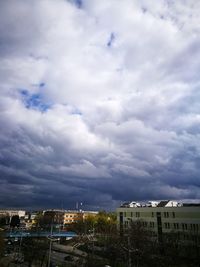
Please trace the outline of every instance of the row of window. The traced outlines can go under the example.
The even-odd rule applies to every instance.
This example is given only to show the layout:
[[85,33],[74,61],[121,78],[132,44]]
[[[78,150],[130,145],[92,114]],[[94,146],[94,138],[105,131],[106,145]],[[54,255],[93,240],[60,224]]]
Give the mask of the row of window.
[[[164,212],[163,216],[164,214],[164,218],[169,218],[169,212]],[[171,214],[174,219],[175,217],[175,212],[172,212]]]
[[197,231],[199,230],[199,226],[198,224],[194,224],[180,223],[176,223],[170,224],[169,222],[165,222],[164,224],[164,228],[169,229],[172,227],[173,228],[177,230],[179,230],[179,229],[184,231],[187,230]]
[[65,215],[66,219],[67,217],[72,218],[73,217],[74,218],[78,218],[80,216],[76,215]]
[[[186,231],[188,230],[195,231],[197,232],[200,228],[198,224],[192,224],[180,223],[176,223],[170,224],[169,222],[165,222],[163,226],[164,226],[165,229],[173,229]],[[148,227],[153,228],[155,227],[155,222],[149,222],[149,223],[145,221],[143,221],[141,222],[144,227]],[[129,222],[127,221],[125,221],[125,226],[128,226]]]
[[65,220],[65,223],[71,222],[69,223],[76,221],[72,219],[70,220]]
[[142,222],[142,224],[144,227],[148,227],[149,225],[150,228],[154,228],[155,226],[155,222],[151,222],[147,223],[148,222]]
[[170,229],[170,223],[166,222],[165,221],[164,226],[166,229]]
[[[149,223],[145,221],[142,221],[141,223],[143,227],[148,227],[149,225],[150,228],[154,228],[155,226],[155,222],[149,222]],[[126,226],[130,225],[129,224],[129,221],[125,221],[124,224]]]
[[188,241],[199,242],[200,242],[200,237],[196,235],[184,234],[180,237],[183,237],[181,238]]
[[[165,218],[169,218],[170,217],[175,218],[175,212],[163,212],[163,217]],[[135,217],[140,217],[141,213],[140,215],[140,212],[131,212],[131,217],[134,217],[135,214]],[[155,217],[156,216],[156,212],[152,212],[151,215],[151,217]],[[127,214],[125,211],[124,214],[125,218]]]

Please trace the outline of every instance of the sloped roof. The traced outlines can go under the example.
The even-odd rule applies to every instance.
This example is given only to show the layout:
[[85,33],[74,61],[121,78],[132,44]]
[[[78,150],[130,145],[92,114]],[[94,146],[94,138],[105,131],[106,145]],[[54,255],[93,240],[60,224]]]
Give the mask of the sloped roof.
[[169,201],[170,200],[163,200],[165,201],[160,201],[160,203],[156,206],[159,207],[165,207]]

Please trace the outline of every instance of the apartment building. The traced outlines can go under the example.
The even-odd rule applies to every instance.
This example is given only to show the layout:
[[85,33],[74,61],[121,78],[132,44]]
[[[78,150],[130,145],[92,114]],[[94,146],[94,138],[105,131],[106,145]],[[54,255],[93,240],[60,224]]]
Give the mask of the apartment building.
[[67,224],[69,224],[80,221],[83,221],[89,218],[90,217],[96,216],[98,213],[99,212],[91,211],[86,211],[78,210],[80,211],[74,210],[76,211],[69,210],[67,211],[65,211],[64,216],[64,225]]
[[153,201],[146,204],[142,204],[135,202],[125,203],[120,206],[117,210],[117,216],[118,224],[121,230],[127,229],[132,221],[140,221],[145,228],[153,232],[161,239],[163,235],[170,233],[177,233],[182,237],[180,238],[186,239],[190,236],[195,239],[197,238],[199,241],[200,235],[200,204],[188,204],[180,203],[173,201],[168,200],[159,202]]
[[44,218],[48,221],[48,220],[53,222],[55,224],[66,225],[74,223],[74,222],[83,221],[89,217],[95,216],[99,213],[98,212],[92,211],[74,210],[57,210],[53,209],[51,210],[47,210],[43,211]]
[[51,224],[55,224],[59,225],[63,224],[64,216],[65,213],[64,210],[50,209],[52,210],[47,210],[43,211],[44,220],[45,220],[48,225],[48,223]]
[[64,216],[64,225],[69,224],[76,222],[84,220],[83,219],[83,213],[81,211],[77,211],[69,210],[70,211],[65,211]]

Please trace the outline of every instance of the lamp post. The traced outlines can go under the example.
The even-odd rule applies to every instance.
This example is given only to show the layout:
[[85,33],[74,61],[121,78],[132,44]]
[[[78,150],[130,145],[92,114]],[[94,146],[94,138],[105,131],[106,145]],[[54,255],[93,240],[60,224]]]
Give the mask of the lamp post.
[[54,238],[53,235],[53,224],[51,224],[51,233],[49,237],[46,238],[49,240],[50,240],[49,249],[48,261],[48,265],[46,266],[50,267],[51,259],[52,244],[52,242],[57,241],[60,239],[58,238]]
[[46,237],[50,240],[49,249],[48,263],[48,267],[50,267],[51,256],[52,242],[52,236],[53,228],[53,224],[51,224],[51,232],[50,237]]
[[50,267],[51,257],[51,252],[52,244],[52,240],[50,239],[49,251],[48,262],[48,267]]

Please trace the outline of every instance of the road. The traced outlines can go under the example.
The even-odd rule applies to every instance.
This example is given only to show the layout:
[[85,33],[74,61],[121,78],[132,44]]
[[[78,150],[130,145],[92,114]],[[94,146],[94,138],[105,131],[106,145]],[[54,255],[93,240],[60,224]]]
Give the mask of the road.
[[67,245],[53,244],[53,249],[58,250],[61,252],[64,252],[72,254],[83,257],[87,257],[88,254],[87,253],[82,251],[78,249],[73,246]]

